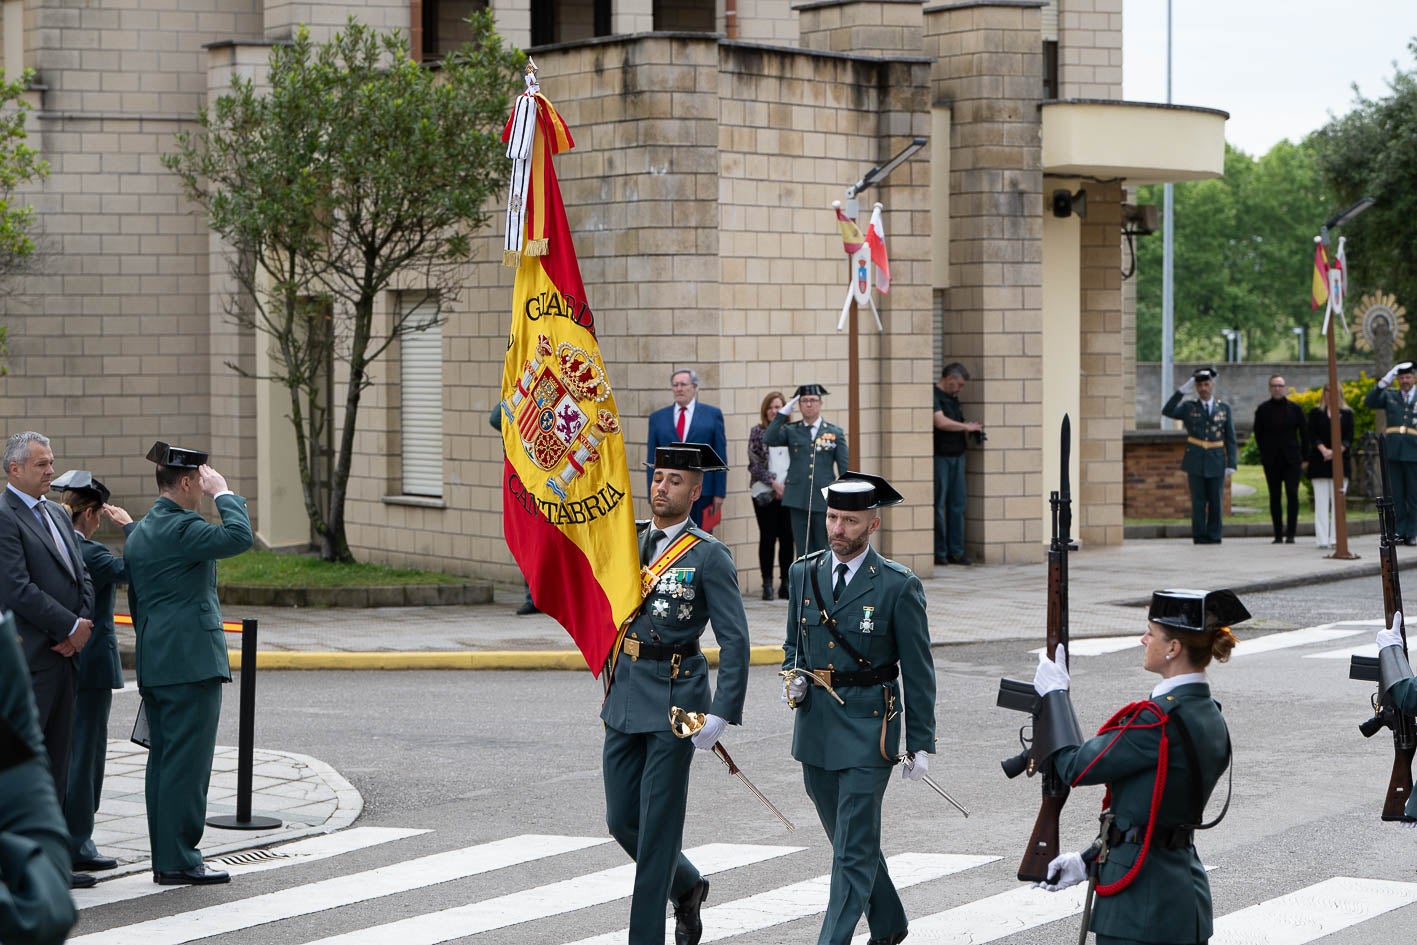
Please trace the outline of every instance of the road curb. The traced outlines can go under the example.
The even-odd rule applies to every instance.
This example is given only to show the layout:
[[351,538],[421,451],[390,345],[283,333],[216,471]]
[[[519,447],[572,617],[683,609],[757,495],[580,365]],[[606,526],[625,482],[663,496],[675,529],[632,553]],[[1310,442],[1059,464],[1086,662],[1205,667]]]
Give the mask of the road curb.
[[[477,651],[423,651],[355,652],[320,651],[262,651],[257,653],[257,669],[262,670],[582,670],[587,668],[583,657],[577,650]],[[784,654],[781,646],[750,646],[750,665],[776,665],[781,663]],[[719,647],[708,647],[703,651],[711,666],[719,663]],[[237,651],[229,651],[232,670],[241,669],[241,654]]]
[[[1281,578],[1275,578],[1243,584],[1232,584],[1228,588],[1238,594],[1268,592],[1296,587],[1330,583],[1357,578],[1381,576],[1381,561],[1375,555],[1371,563],[1339,565],[1340,570],[1326,573],[1313,573]],[[1138,607],[1150,606],[1150,597],[1109,601],[1115,606]],[[1417,569],[1417,558],[1410,558],[1405,561],[1399,561],[1398,572]],[[1382,597],[1380,588],[1375,596]]]

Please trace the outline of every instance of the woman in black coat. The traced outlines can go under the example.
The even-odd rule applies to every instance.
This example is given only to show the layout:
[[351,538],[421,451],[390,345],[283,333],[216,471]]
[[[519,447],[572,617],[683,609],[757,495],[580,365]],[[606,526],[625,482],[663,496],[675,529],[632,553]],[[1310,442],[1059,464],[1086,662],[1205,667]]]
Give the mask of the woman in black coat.
[[[1308,474],[1314,489],[1316,543],[1320,549],[1331,549],[1336,542],[1334,520],[1334,495],[1332,474],[1331,405],[1329,386],[1324,385],[1321,405],[1311,408],[1307,416],[1309,437],[1313,447],[1308,459]],[[1354,436],[1354,413],[1347,405],[1340,390],[1337,398],[1340,410],[1341,452],[1345,486],[1351,474],[1351,448]]]

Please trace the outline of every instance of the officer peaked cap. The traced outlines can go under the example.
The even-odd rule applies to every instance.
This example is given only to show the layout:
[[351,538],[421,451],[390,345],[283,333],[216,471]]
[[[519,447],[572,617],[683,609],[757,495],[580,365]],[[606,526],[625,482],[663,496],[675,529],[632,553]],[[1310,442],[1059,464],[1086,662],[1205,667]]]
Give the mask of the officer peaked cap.
[[895,505],[903,501],[903,497],[881,477],[849,470],[835,481],[821,490],[828,507],[844,511],[859,511]]
[[1192,376],[1194,380],[1199,381],[1207,380],[1214,381],[1218,376],[1218,370],[1212,366],[1207,368],[1199,368],[1194,371]]
[[1232,590],[1207,591],[1187,589],[1170,589],[1154,591],[1147,619],[1177,631],[1204,632],[1235,625],[1252,617]]
[[724,461],[709,444],[680,442],[657,447],[653,464],[654,468],[700,471],[698,472],[725,471],[729,468]]
[[1397,374],[1410,374],[1417,370],[1417,365],[1412,361],[1403,361],[1394,366]]
[[101,503],[107,503],[111,495],[110,490],[100,481],[94,478],[88,470],[69,470],[51,481],[51,489],[63,491],[72,491],[90,494],[98,498]]
[[799,398],[805,396],[824,396],[830,393],[823,385],[813,383],[807,384],[799,385],[794,392],[794,396]]
[[209,455],[207,452],[174,447],[162,441],[156,441],[145,456],[147,460],[161,466],[196,469],[207,463]]

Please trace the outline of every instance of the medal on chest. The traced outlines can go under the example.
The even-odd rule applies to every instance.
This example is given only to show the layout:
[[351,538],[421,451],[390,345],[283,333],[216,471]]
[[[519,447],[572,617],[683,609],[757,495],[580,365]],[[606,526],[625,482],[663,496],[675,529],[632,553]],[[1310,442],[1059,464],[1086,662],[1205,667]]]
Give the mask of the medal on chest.
[[869,634],[873,632],[874,626],[873,616],[876,608],[873,606],[862,606],[862,618],[860,622],[860,631],[864,634]]
[[656,590],[658,594],[684,601],[693,601],[697,595],[694,585],[695,568],[674,568],[668,570],[659,577]]

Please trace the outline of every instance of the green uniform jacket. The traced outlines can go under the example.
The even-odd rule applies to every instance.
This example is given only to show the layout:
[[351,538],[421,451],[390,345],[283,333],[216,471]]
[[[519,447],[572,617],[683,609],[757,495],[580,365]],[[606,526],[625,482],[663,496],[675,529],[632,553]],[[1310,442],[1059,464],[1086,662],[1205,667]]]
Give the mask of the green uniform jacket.
[[[113,619],[117,584],[127,580],[124,558],[115,555],[106,545],[75,533],[84,562],[90,574],[94,590],[93,626],[91,638],[78,657],[78,688],[82,690],[123,689],[124,684]],[[136,522],[123,527],[125,535],[131,534]]]
[[1183,393],[1178,389],[1163,407],[1163,415],[1181,421],[1189,437],[1210,442],[1222,442],[1222,446],[1207,449],[1192,443],[1187,443],[1182,462],[1182,469],[1189,474],[1210,478],[1223,476],[1226,468],[1237,469],[1238,461],[1237,441],[1230,406],[1216,398],[1213,413],[1209,417],[1200,401],[1192,400],[1182,403]]
[[69,891],[70,864],[69,835],[58,803],[39,726],[28,665],[22,653],[13,617],[7,612],[0,621],[0,800],[0,928],[0,941],[8,945],[59,945],[77,919]]
[[1400,390],[1392,387],[1382,388],[1374,386],[1365,397],[1364,404],[1371,409],[1384,411],[1386,428],[1391,432],[1386,435],[1388,460],[1398,462],[1417,462],[1417,435],[1396,433],[1397,428],[1404,427],[1417,432],[1417,395],[1413,399],[1412,407],[1405,403]]
[[764,432],[764,443],[769,446],[788,446],[790,461],[782,502],[786,508],[809,509],[825,514],[825,501],[820,494],[809,497],[809,489],[823,489],[848,470],[849,450],[845,432],[839,427],[825,420],[820,421],[815,445],[811,440],[809,427],[802,420],[787,422],[786,415],[778,413]]
[[161,496],[147,515],[131,530],[124,550],[129,582],[129,602],[137,637],[137,677],[140,688],[198,682],[214,678],[230,681],[230,670],[216,590],[215,559],[234,556],[252,547],[253,538],[245,499],[230,493],[214,500],[222,519],[221,525],[206,522],[197,512],[185,510],[169,499]]
[[[882,685],[838,687],[843,706],[813,683],[795,713],[792,755],[797,761],[829,770],[892,765],[899,753],[901,715],[904,711],[907,752],[935,752],[935,713],[936,687],[924,593],[920,580],[908,568],[882,556],[868,546],[866,558],[837,603],[826,605],[838,622],[837,632],[876,669],[899,663],[900,678]],[[783,669],[855,671],[858,665],[834,639],[824,622],[807,568],[815,570],[817,585],[829,600],[833,583],[832,556],[824,550],[793,563],[788,581],[791,589]],[[897,715],[886,723],[885,758],[881,749],[882,721],[889,715],[891,696]]]
[[[634,661],[622,651],[617,660],[612,684],[600,714],[606,724],[626,734],[668,731],[670,706],[718,715],[731,724],[741,724],[749,663],[749,635],[734,563],[728,546],[690,524],[686,530],[699,539],[665,572],[626,631],[626,638],[661,645],[682,645],[699,640],[709,622],[721,651],[716,690],[711,692],[707,661],[702,652],[684,659],[675,678],[671,678],[671,661],[642,658]],[[649,523],[639,522],[642,557]]]
[[[1191,945],[1208,941],[1212,933],[1212,903],[1207,876],[1194,847],[1166,849],[1154,843],[1132,884],[1113,896],[1097,898],[1090,928],[1099,935],[1137,941]],[[1180,712],[1193,740],[1200,771],[1194,776],[1176,723],[1168,722],[1169,761],[1166,787],[1156,821],[1157,828],[1199,823],[1207,800],[1225,768],[1228,754],[1228,729],[1206,683],[1184,684],[1154,700],[1170,716]],[[1160,742],[1159,728],[1130,729],[1112,745],[1116,732],[1109,732],[1052,755],[1058,774],[1070,784],[1082,774],[1081,784],[1109,784],[1117,829],[1145,828],[1152,796]],[[1133,866],[1141,848],[1139,842],[1114,845],[1098,879],[1100,884],[1116,882]],[[1141,721],[1155,721],[1148,712]]]

